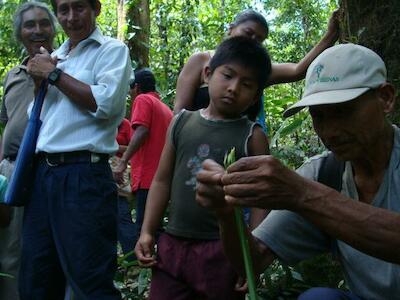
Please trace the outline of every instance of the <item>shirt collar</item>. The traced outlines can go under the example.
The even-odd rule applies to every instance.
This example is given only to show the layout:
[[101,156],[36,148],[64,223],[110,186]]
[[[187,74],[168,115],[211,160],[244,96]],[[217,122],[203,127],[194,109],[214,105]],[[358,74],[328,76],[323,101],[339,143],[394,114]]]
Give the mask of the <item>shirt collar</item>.
[[26,66],[29,59],[29,55],[28,57],[25,57],[21,63],[22,64],[17,65],[15,69],[14,69],[16,74],[20,73],[22,69],[23,70],[26,71],[27,67],[28,66]]
[[[99,28],[96,27],[93,32],[89,35],[89,37],[79,42],[77,46],[73,49],[74,51],[75,52],[82,48],[86,45],[90,43],[95,42],[99,43],[101,45],[105,43],[106,39],[102,34]],[[52,56],[57,56],[59,60],[60,59],[66,59],[67,55],[71,52],[70,50],[69,43],[70,45],[70,40],[68,39],[55,51],[52,54]]]

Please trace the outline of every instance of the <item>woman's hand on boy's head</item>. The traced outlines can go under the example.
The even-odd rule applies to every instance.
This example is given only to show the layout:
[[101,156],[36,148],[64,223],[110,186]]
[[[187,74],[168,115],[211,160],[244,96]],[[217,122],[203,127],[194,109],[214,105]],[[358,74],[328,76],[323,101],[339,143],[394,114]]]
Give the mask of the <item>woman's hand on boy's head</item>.
[[327,34],[329,34],[333,36],[333,42],[334,42],[339,38],[340,26],[339,20],[341,17],[341,13],[340,9],[335,9],[337,10],[333,11],[329,19],[328,24]]
[[154,266],[157,262],[155,258],[154,249],[155,241],[154,236],[153,236],[149,234],[145,234],[141,233],[138,241],[135,246],[135,254],[139,263],[140,267],[150,267]]
[[202,169],[198,172],[197,177],[196,196],[196,200],[201,206],[212,209],[217,211],[222,212],[229,208],[227,204],[224,199],[224,193],[222,185],[221,179],[225,172],[224,168],[213,160],[207,159],[202,163]]

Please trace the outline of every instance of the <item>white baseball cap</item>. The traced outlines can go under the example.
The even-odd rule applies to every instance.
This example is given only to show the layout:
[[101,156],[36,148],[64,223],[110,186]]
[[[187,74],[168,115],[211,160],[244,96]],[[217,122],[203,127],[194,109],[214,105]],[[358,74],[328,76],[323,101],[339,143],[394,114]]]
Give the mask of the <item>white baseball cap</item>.
[[370,89],[374,89],[386,82],[387,74],[386,68],[382,59],[373,51],[363,46],[352,44],[340,44],[327,49],[323,52],[312,62],[307,71],[306,77],[305,88],[302,99],[286,110],[282,116],[288,117],[296,113],[305,107],[316,105],[333,104],[346,102],[356,98]]

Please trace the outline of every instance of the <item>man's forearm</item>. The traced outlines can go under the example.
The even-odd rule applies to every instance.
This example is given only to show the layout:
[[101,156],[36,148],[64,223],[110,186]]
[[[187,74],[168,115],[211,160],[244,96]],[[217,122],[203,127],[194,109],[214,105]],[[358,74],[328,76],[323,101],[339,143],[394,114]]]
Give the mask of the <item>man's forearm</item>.
[[309,190],[314,191],[302,201],[297,212],[304,217],[331,236],[335,238],[343,241],[355,248],[372,256],[395,263],[400,264],[400,252],[394,249],[400,249],[400,214],[351,199],[321,184],[311,181]]
[[97,109],[97,104],[94,97],[89,85],[78,80],[63,72],[62,72],[59,79],[56,83],[55,86],[63,93],[74,103],[80,107],[88,110],[94,113]]
[[148,135],[148,128],[147,128],[143,126],[137,126],[129,144],[122,157],[121,160],[126,161],[126,162],[130,160],[133,155],[135,154],[145,141]]

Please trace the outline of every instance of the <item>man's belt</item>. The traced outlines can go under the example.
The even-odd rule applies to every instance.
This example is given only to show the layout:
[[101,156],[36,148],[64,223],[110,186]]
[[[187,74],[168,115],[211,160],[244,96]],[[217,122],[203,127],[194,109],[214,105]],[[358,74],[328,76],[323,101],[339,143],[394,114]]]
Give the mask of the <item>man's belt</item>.
[[110,154],[96,153],[88,151],[75,151],[71,152],[52,153],[42,152],[38,153],[39,162],[46,162],[50,166],[56,166],[64,164],[85,163],[108,163],[109,155]]

